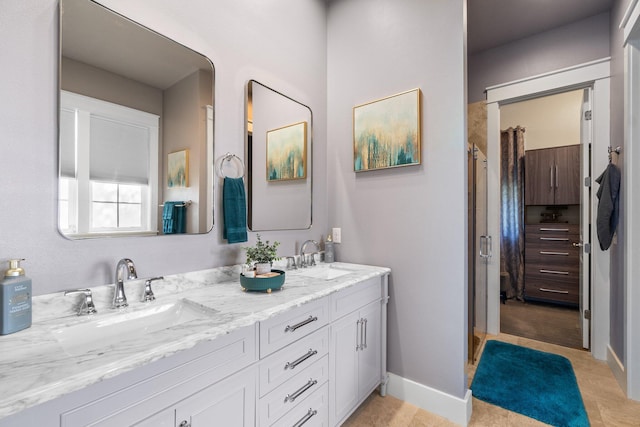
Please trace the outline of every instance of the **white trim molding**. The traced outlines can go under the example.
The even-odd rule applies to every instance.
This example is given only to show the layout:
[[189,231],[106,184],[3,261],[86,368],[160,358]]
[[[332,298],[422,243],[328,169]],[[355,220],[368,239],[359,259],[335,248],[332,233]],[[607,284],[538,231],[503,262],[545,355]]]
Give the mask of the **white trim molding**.
[[457,424],[465,427],[468,425],[472,412],[472,395],[471,390],[467,390],[464,399],[461,399],[443,392],[427,386],[391,373],[389,373],[389,381],[387,391],[388,394],[402,400],[417,406],[427,411],[443,417]]
[[626,383],[627,385],[625,368],[623,364],[613,349],[609,346],[607,346],[607,363],[617,381],[623,390],[626,390]]
[[640,209],[640,198],[637,194],[640,183],[640,124],[637,119],[640,108],[640,20],[640,3],[632,1],[621,25],[624,30],[624,151],[623,159],[624,163],[622,182],[624,205],[625,231],[624,264],[625,316],[625,348],[624,361],[625,373],[624,382],[618,381],[629,399],[640,400],[640,265],[637,261],[640,253],[640,226],[637,220]]
[[[609,106],[610,90],[610,57],[515,81],[494,86],[487,88],[487,119],[488,199],[488,235],[500,236],[500,152],[499,148],[500,134],[500,106],[524,100],[580,88],[593,87],[593,130],[591,176],[597,176],[607,164],[607,148],[610,140],[609,127],[610,110]],[[592,245],[591,300],[591,352],[594,357],[601,360],[606,360],[607,354],[606,347],[609,343],[610,310],[609,305],[609,254],[601,251],[598,245]],[[497,261],[489,264],[488,281],[488,333],[497,335],[499,331],[500,308],[499,293],[499,244],[493,256]],[[591,225],[591,235],[596,236],[595,221]],[[592,194],[592,213],[595,205],[595,194]]]

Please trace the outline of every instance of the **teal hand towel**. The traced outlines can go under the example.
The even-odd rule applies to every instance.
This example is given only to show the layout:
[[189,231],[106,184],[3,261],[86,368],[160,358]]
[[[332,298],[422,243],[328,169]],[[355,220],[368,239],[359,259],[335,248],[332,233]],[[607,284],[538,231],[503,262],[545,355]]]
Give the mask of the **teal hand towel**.
[[223,185],[223,219],[224,223],[223,232],[223,237],[230,243],[248,242],[246,219],[246,199],[243,178],[231,178],[225,177]]

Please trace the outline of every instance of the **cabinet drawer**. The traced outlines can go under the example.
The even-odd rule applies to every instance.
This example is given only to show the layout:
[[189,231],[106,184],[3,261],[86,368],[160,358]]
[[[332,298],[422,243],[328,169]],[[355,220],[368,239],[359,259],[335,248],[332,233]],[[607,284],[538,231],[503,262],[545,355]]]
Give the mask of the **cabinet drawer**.
[[269,356],[260,363],[259,376],[259,388],[260,396],[263,396],[275,388],[291,378],[308,366],[317,361],[328,353],[328,343],[329,335],[328,326],[323,328],[309,335]]
[[330,305],[331,319],[335,320],[356,310],[374,301],[381,299],[382,295],[381,281],[380,277],[374,277],[353,286],[352,287],[330,295]]
[[[321,389],[326,383],[328,379],[328,355],[326,355],[301,371],[295,376],[269,393],[259,401],[259,415],[263,425],[270,425],[282,417],[288,412],[298,406],[316,391]],[[308,405],[304,404],[305,410],[309,409]]]
[[554,266],[549,264],[545,264],[531,263],[525,264],[525,278],[530,279],[561,283],[577,283],[579,279],[579,263],[576,262],[571,264],[559,265]]
[[579,304],[579,285],[575,284],[548,282],[537,280],[530,280],[528,277],[525,283],[525,298],[531,298],[573,304]]
[[549,223],[544,224],[529,224],[525,225],[525,231],[527,235],[556,235],[560,236],[569,234],[570,235],[575,235],[579,234],[580,228],[579,224],[571,224]]
[[[292,426],[317,427],[328,427],[329,423],[328,416],[328,387],[327,382],[301,402],[294,408],[288,412],[281,418],[271,424],[271,426],[285,427]],[[261,423],[261,427],[267,426],[267,423]]]
[[260,358],[263,358],[272,353],[282,348],[319,329],[328,323],[328,298],[322,298],[322,299],[302,305],[270,319],[260,322]]
[[[200,355],[195,355],[193,359],[161,374],[156,375],[82,406],[61,414],[61,427],[72,427],[89,425],[96,426],[131,425],[148,417],[190,395],[196,390],[200,390],[241,369],[256,360],[256,335],[255,326],[250,326],[221,337],[202,346],[207,351]],[[196,354],[204,352],[192,349]]]

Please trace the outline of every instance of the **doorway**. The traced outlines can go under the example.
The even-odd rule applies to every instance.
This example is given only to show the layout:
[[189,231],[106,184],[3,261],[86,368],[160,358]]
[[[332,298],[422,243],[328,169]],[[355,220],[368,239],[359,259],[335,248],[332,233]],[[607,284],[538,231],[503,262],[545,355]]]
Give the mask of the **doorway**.
[[[589,211],[589,192],[582,204],[583,177],[589,175],[589,160],[582,161],[582,142],[586,144],[587,154],[590,136],[589,125],[583,114],[584,105],[588,105],[590,89],[586,88],[537,97],[500,106],[501,148],[501,205],[500,238],[501,293],[500,330],[506,333],[573,348],[589,348],[589,323],[580,318],[587,306],[581,311],[581,295],[589,295],[588,264],[582,255],[581,249],[584,242],[589,242],[589,236],[581,233],[582,225],[589,229],[589,216],[581,214]],[[583,263],[586,271],[582,274]]]

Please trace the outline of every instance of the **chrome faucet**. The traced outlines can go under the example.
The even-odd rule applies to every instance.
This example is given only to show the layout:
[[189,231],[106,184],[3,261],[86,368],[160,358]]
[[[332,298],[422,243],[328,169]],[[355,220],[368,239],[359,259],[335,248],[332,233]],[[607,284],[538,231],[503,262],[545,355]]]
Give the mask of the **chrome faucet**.
[[[306,240],[302,245],[300,251],[301,265],[302,269],[307,267],[307,265],[311,266],[315,266],[314,254],[320,251],[320,248],[318,242],[314,240]],[[308,265],[305,259],[305,250],[306,246],[311,243],[311,244],[315,245],[317,251],[313,253],[310,261]]]
[[124,280],[136,279],[137,277],[135,266],[132,260],[127,258],[123,258],[118,263],[116,269],[116,282],[113,303],[112,308],[119,308],[128,306],[127,299],[124,290]]

